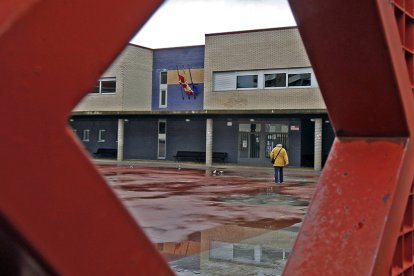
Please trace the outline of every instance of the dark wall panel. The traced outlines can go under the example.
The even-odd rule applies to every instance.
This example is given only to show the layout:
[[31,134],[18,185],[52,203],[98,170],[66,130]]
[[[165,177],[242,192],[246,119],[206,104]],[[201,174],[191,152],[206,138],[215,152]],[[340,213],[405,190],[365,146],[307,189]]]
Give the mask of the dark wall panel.
[[232,127],[227,125],[228,119],[214,119],[213,124],[213,152],[227,152],[228,156],[227,163],[237,163],[238,153],[238,124],[231,121]]
[[302,130],[301,145],[301,151],[302,159],[301,166],[306,167],[313,167],[314,165],[314,132],[315,128],[314,126],[314,122],[310,121],[310,118],[304,118],[306,119],[302,119],[301,126]]
[[300,121],[293,121],[295,122],[290,122],[289,127],[289,146],[287,150],[288,150],[289,162],[289,166],[300,167],[301,163],[301,126]]
[[[118,123],[116,118],[77,118],[70,122],[71,127],[75,130],[77,135],[82,142],[88,152],[92,154],[96,152],[98,148],[110,148],[117,149],[117,128]],[[98,134],[100,129],[106,130],[105,135],[105,142],[98,142]],[[89,141],[82,141],[83,131],[89,128],[90,132]]]
[[205,144],[206,136],[206,123],[205,119],[201,119],[191,118],[189,122],[186,122],[184,116],[183,118],[171,119],[167,120],[167,159],[172,160],[177,151],[205,151],[206,143]]
[[127,159],[157,159],[158,139],[158,119],[129,119],[125,123],[124,158]]

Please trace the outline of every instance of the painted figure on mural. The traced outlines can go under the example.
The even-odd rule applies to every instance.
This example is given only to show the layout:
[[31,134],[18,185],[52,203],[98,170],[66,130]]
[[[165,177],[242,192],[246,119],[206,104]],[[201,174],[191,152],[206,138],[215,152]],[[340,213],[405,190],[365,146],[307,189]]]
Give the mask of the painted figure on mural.
[[288,155],[286,149],[282,147],[284,146],[281,144],[277,144],[272,150],[270,156],[271,159],[274,167],[274,171],[275,183],[282,183],[283,181],[283,167],[288,165],[289,164]]

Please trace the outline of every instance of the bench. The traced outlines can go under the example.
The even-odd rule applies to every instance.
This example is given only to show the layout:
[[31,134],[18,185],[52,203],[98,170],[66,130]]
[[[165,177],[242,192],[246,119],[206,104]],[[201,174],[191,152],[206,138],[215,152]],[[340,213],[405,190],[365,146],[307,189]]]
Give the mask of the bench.
[[177,151],[176,155],[173,157],[177,160],[175,161],[189,161],[202,162],[204,159],[205,161],[205,152],[193,151]]
[[227,152],[213,152],[212,156],[213,162],[220,162],[225,163],[225,161],[227,158]]
[[112,158],[116,158],[117,156],[117,149],[111,148],[98,148],[96,152],[94,154],[95,157],[101,157]]
[[[195,151],[177,151],[177,153],[174,157],[176,161],[188,161],[201,162],[205,162],[206,158],[206,154],[205,152]],[[212,155],[213,162],[222,162],[224,163],[227,157],[227,153],[225,152],[213,152]]]

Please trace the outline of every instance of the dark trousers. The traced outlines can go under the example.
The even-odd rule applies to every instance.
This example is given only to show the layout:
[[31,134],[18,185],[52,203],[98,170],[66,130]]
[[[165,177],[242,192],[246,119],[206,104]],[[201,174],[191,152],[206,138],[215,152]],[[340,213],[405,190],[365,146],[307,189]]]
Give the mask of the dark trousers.
[[274,167],[274,171],[275,183],[282,183],[283,181],[283,167],[275,166]]

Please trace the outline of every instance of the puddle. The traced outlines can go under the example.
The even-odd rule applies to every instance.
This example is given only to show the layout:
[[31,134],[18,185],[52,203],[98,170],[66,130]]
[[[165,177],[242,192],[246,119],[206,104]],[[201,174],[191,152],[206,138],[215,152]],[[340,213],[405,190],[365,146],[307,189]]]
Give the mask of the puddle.
[[169,167],[111,166],[100,166],[99,169],[108,181],[109,185],[120,199],[132,216],[136,220],[169,263],[177,275],[281,275],[283,268],[290,253],[301,222],[306,213],[307,206],[315,188],[316,176],[307,172],[293,174],[285,173],[288,182],[275,186],[272,172],[254,169],[241,171],[220,169],[215,172],[202,169],[189,169]]
[[270,275],[281,275],[285,264],[291,252],[299,228],[299,224],[275,231],[230,225],[226,225],[200,232],[191,240],[184,241],[179,243],[165,243],[156,245],[165,258],[169,261],[170,265],[177,275]]
[[308,201],[301,200],[299,197],[295,196],[281,194],[273,193],[261,193],[253,196],[229,197],[218,197],[217,200],[225,202],[235,202],[248,204],[259,205],[281,205],[302,206],[308,206]]

